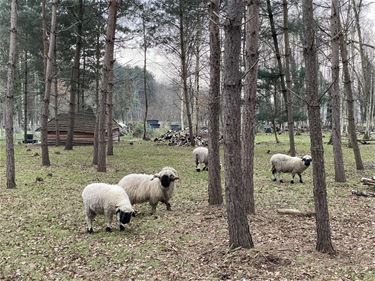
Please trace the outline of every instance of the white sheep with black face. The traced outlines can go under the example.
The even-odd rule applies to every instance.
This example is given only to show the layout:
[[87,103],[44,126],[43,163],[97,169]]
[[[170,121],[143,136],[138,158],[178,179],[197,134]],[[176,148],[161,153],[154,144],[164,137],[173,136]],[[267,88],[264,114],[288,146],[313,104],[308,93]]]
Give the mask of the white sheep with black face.
[[193,150],[193,156],[195,161],[196,167],[196,171],[199,172],[201,171],[200,166],[200,165],[204,164],[204,166],[202,169],[202,171],[208,170],[208,148],[204,147],[198,147]]
[[134,217],[134,210],[126,193],[123,188],[117,185],[112,185],[104,183],[92,183],[85,187],[82,193],[87,225],[87,231],[92,234],[93,230],[92,223],[97,214],[104,214],[106,223],[107,224],[106,231],[111,233],[112,229],[112,218],[115,213],[119,224],[120,231],[125,230],[124,225],[129,223],[133,215]]
[[159,201],[165,204],[167,208],[167,210],[171,210],[171,206],[169,202],[172,196],[174,191],[175,181],[179,179],[178,175],[175,169],[170,167],[164,167],[160,172],[153,175],[143,174],[131,174],[127,175],[120,180],[118,184],[120,186],[125,190],[129,197],[131,204],[135,204],[147,202],[151,205],[151,213],[154,214]]
[[275,182],[278,175],[280,182],[284,182],[283,181],[280,176],[281,173],[292,173],[292,178],[291,183],[294,183],[294,178],[296,174],[299,176],[301,184],[303,183],[301,174],[309,167],[312,161],[312,157],[310,155],[306,155],[302,157],[294,157],[284,154],[274,154],[270,160],[272,167],[271,172],[272,170],[272,177]]

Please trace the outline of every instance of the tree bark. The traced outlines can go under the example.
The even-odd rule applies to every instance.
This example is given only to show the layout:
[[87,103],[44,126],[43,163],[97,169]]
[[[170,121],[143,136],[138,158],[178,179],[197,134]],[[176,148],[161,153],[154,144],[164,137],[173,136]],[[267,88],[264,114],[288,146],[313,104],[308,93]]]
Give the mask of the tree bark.
[[193,132],[192,118],[191,114],[190,105],[190,99],[187,84],[187,61],[186,54],[187,52],[186,47],[187,49],[185,38],[185,29],[184,24],[183,13],[182,0],[179,0],[179,21],[180,43],[180,48],[181,52],[180,56],[181,62],[181,70],[182,86],[185,105],[186,113],[189,128],[189,135],[191,147],[195,145],[195,142]]
[[260,0],[250,0],[247,3],[246,41],[245,56],[246,70],[244,98],[242,113],[243,117],[242,118],[242,168],[243,182],[245,191],[243,195],[244,199],[244,204],[247,213],[255,214],[254,185],[253,177],[254,171],[254,145],[255,137],[256,115],[256,102],[257,80],[257,75],[259,52],[258,53],[259,43],[259,28],[260,24],[259,19],[259,14]]
[[103,67],[103,74],[101,86],[101,94],[99,99],[98,128],[98,161],[97,172],[106,172],[106,140],[105,136],[106,130],[105,124],[106,122],[106,106],[107,98],[109,87],[109,81],[113,58],[115,35],[116,21],[118,4],[117,0],[111,0],[109,3],[109,13],[107,21],[106,41],[104,58]]
[[[284,36],[285,60],[285,74],[286,82],[287,90],[286,88],[287,94],[287,109],[290,114],[288,114],[288,128],[289,138],[291,142],[290,145],[290,155],[295,157],[296,153],[294,137],[294,128],[293,105],[293,101],[290,89],[292,89],[292,85],[290,69],[290,61],[291,53],[289,35],[289,30],[288,9],[287,0],[283,0],[283,18],[284,26],[283,30]],[[292,130],[289,129],[292,128]]]
[[198,28],[196,36],[195,45],[196,43],[195,50],[195,101],[195,121],[196,119],[195,128],[195,132],[197,136],[199,132],[199,120],[200,108],[199,104],[200,88],[200,58],[201,54],[200,52],[201,48],[201,44],[202,28],[200,21],[198,24]]
[[303,0],[302,11],[303,9],[304,35],[305,33],[304,51],[306,75],[306,89],[308,105],[308,110],[310,129],[311,153],[314,160],[313,169],[314,199],[315,205],[316,219],[317,235],[316,250],[320,252],[331,253],[335,252],[331,240],[331,232],[330,228],[328,207],[326,187],[324,159],[324,153],[322,139],[318,83],[318,65],[316,43],[315,32],[316,28],[313,16],[313,7],[312,0]]
[[[272,9],[271,5],[270,0],[267,0],[267,9],[271,27],[272,36],[278,65],[281,88],[283,96],[285,103],[288,122],[289,143],[290,147],[289,152],[293,157],[296,153],[295,149],[294,132],[294,128],[293,113],[291,95],[289,90],[287,90],[285,83],[285,79],[282,65],[280,52],[278,42],[277,35],[274,22]],[[288,23],[284,23],[284,35],[285,33],[285,27]],[[285,14],[284,17],[285,19]]]
[[49,45],[46,70],[45,81],[45,90],[43,99],[43,103],[41,119],[41,139],[42,161],[42,166],[49,166],[50,164],[49,154],[48,147],[48,129],[49,105],[50,101],[51,85],[53,77],[53,64],[55,43],[56,33],[56,20],[57,0],[52,1],[51,20],[51,25]]
[[81,50],[82,46],[83,22],[83,16],[84,12],[83,5],[83,0],[79,0],[79,7],[78,16],[76,44],[72,73],[70,86],[69,109],[69,123],[66,142],[65,146],[65,150],[73,150],[74,134],[74,126],[76,106],[76,100],[79,96],[79,79]]
[[43,61],[44,71],[44,75],[46,75],[47,60],[49,43],[48,40],[47,31],[46,14],[45,9],[46,1],[44,0],[42,0],[41,8],[42,10],[42,29],[43,47]]
[[[359,147],[358,142],[357,144],[356,128],[354,116],[354,101],[352,89],[351,80],[349,69],[348,52],[347,54],[346,42],[340,20],[340,17],[338,17],[338,22],[340,31],[340,50],[341,58],[343,66],[344,82],[344,86],[346,95],[347,103],[348,127],[349,140],[353,149],[356,165],[356,170],[363,170],[364,168]],[[340,15],[340,8],[338,5],[337,11],[338,15]]]
[[[114,76],[113,70],[114,60],[112,60],[110,66],[111,68],[108,79],[108,86],[107,107],[107,155],[112,155],[114,154],[113,149],[113,130],[112,126],[113,106],[113,74]],[[113,34],[113,39],[115,36],[115,34]]]
[[224,45],[224,92],[223,96],[224,114],[224,153],[225,175],[225,182],[226,202],[228,217],[227,217],[229,233],[229,243],[231,247],[241,247],[248,248],[253,247],[253,244],[242,196],[244,190],[243,186],[242,177],[238,175],[238,171],[241,171],[241,143],[240,139],[241,125],[241,77],[240,68],[241,30],[241,25],[243,1],[239,0],[229,0],[226,9],[226,19],[224,25],[225,36]]
[[341,104],[340,100],[339,71],[339,34],[340,32],[337,17],[339,16],[337,8],[339,4],[339,0],[332,0],[331,9],[331,43],[332,57],[331,61],[332,67],[332,81],[333,85],[331,91],[332,123],[332,137],[333,147],[334,161],[335,177],[335,181],[340,182],[344,182],[346,181],[341,143],[341,134],[340,130],[341,126],[340,121],[340,112]]
[[148,139],[147,134],[147,122],[148,108],[148,104],[147,85],[147,46],[146,29],[145,20],[143,17],[142,21],[144,45],[144,67],[143,71],[144,77],[143,76],[144,88],[145,107],[144,118],[144,124],[143,140],[147,140]]
[[9,57],[7,79],[7,83],[5,103],[5,122],[6,150],[6,172],[7,182],[6,184],[8,189],[12,189],[16,187],[15,176],[15,163],[14,150],[13,129],[14,95],[15,65],[16,63],[16,45],[17,23],[17,0],[12,0],[11,3],[10,37],[9,50]]
[[54,57],[54,76],[53,80],[54,90],[54,108],[55,124],[56,134],[55,145],[58,146],[60,145],[60,130],[59,125],[58,106],[58,83],[57,74],[58,70],[57,65],[57,52],[56,48],[57,44],[56,45],[57,38],[56,36],[55,40]]
[[364,139],[370,139],[370,126],[371,114],[370,116],[371,108],[371,96],[369,83],[369,79],[371,76],[369,77],[370,69],[369,68],[369,62],[364,50],[363,45],[363,40],[361,28],[359,18],[359,14],[355,0],[351,0],[352,4],[352,8],[354,13],[355,26],[357,31],[360,58],[361,62],[362,82],[362,93],[364,97],[365,105],[365,113],[364,115],[366,119],[366,127]]
[[[28,52],[26,49],[24,52],[24,60],[25,58],[24,67],[24,143],[27,143],[27,139],[28,117],[28,61]],[[27,39],[27,34],[26,36],[26,41]]]
[[99,119],[99,96],[100,64],[100,40],[99,42],[100,36],[100,28],[98,25],[97,29],[96,40],[96,50],[95,54],[96,64],[95,74],[96,72],[95,79],[95,94],[96,114],[95,127],[94,132],[93,153],[93,159],[92,163],[93,165],[97,165],[98,161],[98,149]]
[[219,140],[220,134],[219,127],[220,105],[220,60],[221,54],[220,39],[219,12],[220,0],[211,0],[209,3],[209,12],[210,54],[210,76],[209,97],[208,120],[208,167],[209,165],[208,174],[208,201],[210,205],[221,205],[223,202],[220,171],[220,153]]

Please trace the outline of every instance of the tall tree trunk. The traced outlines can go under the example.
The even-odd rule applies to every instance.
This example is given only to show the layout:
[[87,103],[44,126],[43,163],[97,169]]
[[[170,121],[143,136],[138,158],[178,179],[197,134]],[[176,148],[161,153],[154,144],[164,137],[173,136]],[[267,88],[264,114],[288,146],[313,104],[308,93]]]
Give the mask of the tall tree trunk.
[[143,41],[144,47],[143,45],[144,51],[144,66],[143,71],[144,77],[143,75],[144,88],[145,108],[143,124],[144,126],[143,136],[143,140],[147,140],[148,139],[147,134],[147,122],[148,108],[148,104],[147,85],[147,44],[148,44],[146,36],[146,30],[145,19],[143,18],[142,17],[143,37]]
[[74,126],[76,106],[76,100],[79,96],[79,78],[81,50],[82,46],[83,22],[83,16],[84,12],[83,5],[83,0],[79,0],[79,5],[78,18],[77,29],[76,46],[73,65],[71,79],[70,87],[69,108],[69,123],[66,141],[65,150],[73,150],[74,134]]
[[191,147],[195,145],[195,140],[194,140],[192,120],[190,105],[190,99],[187,84],[187,49],[185,37],[185,30],[183,14],[182,0],[179,0],[179,24],[180,42],[180,46],[181,52],[180,56],[181,62],[181,73],[183,92],[184,99],[185,103],[186,113],[189,129],[189,135]]
[[45,84],[45,90],[43,99],[43,103],[41,121],[41,139],[42,161],[42,166],[49,166],[50,164],[49,154],[48,147],[48,126],[49,108],[51,88],[51,85],[53,77],[53,64],[55,43],[56,33],[56,19],[57,1],[59,0],[55,0],[52,2],[51,19],[51,25],[48,55],[46,71]]
[[331,41],[332,57],[331,61],[332,67],[332,80],[333,86],[331,90],[332,123],[332,133],[333,149],[334,159],[335,177],[335,181],[340,182],[346,182],[343,158],[341,143],[341,134],[340,130],[341,126],[340,121],[340,112],[341,104],[340,100],[339,71],[339,36],[340,31],[337,18],[339,16],[337,8],[339,4],[339,0],[332,0],[331,9]]
[[9,50],[9,57],[7,79],[7,84],[5,104],[5,113],[4,117],[6,142],[6,172],[7,182],[6,184],[8,189],[16,188],[15,175],[15,163],[14,150],[13,129],[14,107],[14,81],[15,77],[16,55],[16,45],[17,23],[17,0],[12,0],[11,3],[10,37]]
[[195,128],[195,134],[198,135],[199,131],[199,119],[200,109],[199,105],[200,87],[200,61],[201,39],[202,27],[200,21],[198,24],[198,28],[196,36],[195,45],[196,43],[195,50],[195,59],[196,57],[195,64],[195,121],[196,119]]
[[[286,87],[285,83],[285,79],[282,65],[280,52],[278,42],[277,35],[274,22],[272,9],[270,1],[271,0],[267,0],[267,9],[270,22],[273,40],[278,66],[282,92],[285,103],[288,122],[289,142],[290,147],[289,152],[293,157],[296,153],[295,149],[294,134],[294,127],[293,114],[291,97],[290,92]],[[285,27],[285,22],[284,25]]]
[[220,39],[219,12],[220,0],[211,0],[209,3],[209,11],[210,53],[210,78],[209,97],[208,120],[208,167],[209,165],[208,174],[208,201],[210,205],[221,205],[223,202],[220,171],[220,157],[219,140],[220,134],[219,127],[220,105],[220,60],[221,54]]
[[278,108],[279,108],[278,101],[277,93],[278,89],[277,85],[277,81],[274,80],[274,89],[273,93],[274,105],[274,114],[272,120],[272,127],[275,138],[275,142],[278,143],[279,143],[278,135],[277,134],[276,119],[279,115]]
[[243,195],[244,199],[244,205],[247,213],[255,214],[254,187],[253,175],[254,173],[254,145],[255,137],[256,115],[256,102],[257,80],[258,59],[259,55],[258,51],[259,45],[259,28],[260,24],[259,19],[259,14],[260,0],[250,0],[247,4],[246,40],[245,57],[247,75],[245,78],[244,102],[242,112],[243,117],[242,118],[242,168],[243,182],[245,191]]
[[330,228],[328,207],[326,187],[324,159],[324,153],[322,141],[320,110],[318,86],[318,64],[315,33],[316,28],[313,16],[313,7],[312,0],[303,0],[302,11],[303,9],[304,32],[305,36],[304,49],[306,76],[306,89],[308,104],[308,110],[310,129],[311,153],[314,160],[313,170],[314,195],[316,218],[317,235],[316,250],[320,252],[333,253],[334,249],[331,240],[331,232]]
[[107,98],[109,87],[109,81],[113,58],[114,45],[115,37],[116,19],[117,15],[117,9],[118,5],[117,0],[111,0],[109,3],[109,13],[107,21],[106,41],[104,58],[103,67],[103,73],[101,87],[101,94],[99,99],[98,128],[98,161],[97,172],[106,172],[106,137],[105,139],[106,127],[105,125],[106,121],[106,106]]
[[95,94],[96,114],[95,127],[94,132],[93,153],[93,159],[92,163],[93,165],[97,165],[98,161],[98,149],[99,119],[99,96],[100,64],[100,28],[98,25],[97,29],[96,40],[96,45],[95,50],[96,48],[95,57],[96,62],[95,77]]
[[58,106],[58,83],[57,74],[58,70],[57,65],[57,51],[56,46],[57,48],[56,40],[57,42],[57,36],[55,39],[54,58],[54,76],[53,80],[54,90],[54,108],[55,124],[56,134],[55,145],[58,146],[60,145],[60,129],[59,125]]
[[241,171],[241,141],[240,137],[241,127],[241,74],[239,69],[240,65],[241,33],[241,24],[243,1],[239,0],[229,0],[227,8],[226,19],[224,25],[225,36],[224,45],[224,92],[223,96],[224,114],[224,149],[225,183],[226,202],[228,217],[227,217],[229,233],[229,243],[231,247],[241,247],[248,248],[253,247],[252,239],[246,214],[246,209],[243,205],[243,200],[242,198],[244,190],[242,177],[238,175],[238,171]]
[[[112,155],[114,154],[113,149],[113,130],[112,126],[113,112],[113,77],[114,75],[113,70],[114,60],[112,60],[110,66],[111,68],[108,79],[108,86],[107,107],[107,155]],[[113,34],[113,38],[115,38],[115,34]]]
[[42,0],[41,8],[42,10],[42,30],[43,48],[43,60],[44,72],[44,76],[46,73],[47,63],[48,49],[49,45],[47,33],[46,13],[45,9],[46,3],[46,1],[44,0]]
[[[354,114],[354,101],[352,89],[351,80],[349,69],[348,53],[347,52],[345,36],[343,33],[343,29],[340,21],[340,17],[338,17],[338,21],[340,30],[340,50],[341,58],[343,66],[344,82],[344,86],[346,95],[347,103],[348,127],[349,140],[353,149],[356,165],[356,170],[363,170],[364,168],[359,147],[357,140],[356,132],[356,128]],[[340,8],[338,5],[337,11],[338,15],[340,15]]]
[[[24,52],[25,58],[24,56],[25,61],[24,66],[24,143],[27,143],[27,139],[28,117],[28,61],[27,63],[28,57],[28,52],[26,49]],[[26,36],[26,41],[27,39],[27,34]]]
[[370,92],[369,80],[370,76],[368,75],[370,70],[369,67],[369,62],[364,50],[363,45],[363,39],[362,34],[359,17],[359,12],[357,8],[356,0],[351,0],[352,4],[351,8],[352,7],[354,14],[355,25],[357,33],[359,46],[359,51],[361,63],[362,81],[362,92],[365,103],[365,113],[364,115],[366,119],[366,127],[364,139],[370,139],[370,113],[371,109]]
[[[287,106],[288,113],[288,130],[290,142],[290,155],[295,157],[296,153],[294,138],[294,128],[293,107],[293,103],[291,94],[290,89],[292,89],[291,77],[290,68],[290,61],[291,53],[289,35],[289,30],[288,9],[287,0],[283,0],[283,19],[284,25],[283,29],[284,37],[285,59],[285,74],[287,90],[287,102],[286,100]],[[292,130],[289,129],[292,128]]]
[[86,64],[86,52],[84,47],[82,52],[83,56],[83,61],[82,76],[80,84],[80,88],[79,92],[81,97],[81,105],[79,110],[82,111],[86,110],[85,109],[85,82]]

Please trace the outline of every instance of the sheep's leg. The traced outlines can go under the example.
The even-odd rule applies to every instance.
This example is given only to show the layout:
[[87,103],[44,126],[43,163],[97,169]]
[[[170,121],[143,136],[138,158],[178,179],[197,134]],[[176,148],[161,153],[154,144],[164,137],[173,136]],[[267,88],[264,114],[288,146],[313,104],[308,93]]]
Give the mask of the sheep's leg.
[[273,165],[271,170],[272,174],[272,180],[275,181],[277,180],[276,175],[276,170],[274,166]]
[[300,183],[303,183],[302,177],[300,173],[298,175],[300,179]]
[[196,171],[199,172],[200,172],[199,162],[197,156],[195,161],[196,165]]
[[86,210],[86,215],[87,231],[89,233],[93,233],[93,230],[92,223],[96,215],[95,213],[90,211],[91,210]]
[[292,173],[292,177],[291,184],[294,184],[294,179],[295,175],[296,174]]
[[203,167],[202,171],[208,171],[208,165],[205,164],[204,169]]
[[280,171],[278,174],[279,178],[279,182],[282,183],[284,182],[282,178]]
[[151,207],[151,213],[152,215],[155,214],[157,205],[159,203],[150,203]]
[[107,225],[106,230],[106,232],[112,232],[112,218],[113,214],[111,212],[105,211],[105,220]]

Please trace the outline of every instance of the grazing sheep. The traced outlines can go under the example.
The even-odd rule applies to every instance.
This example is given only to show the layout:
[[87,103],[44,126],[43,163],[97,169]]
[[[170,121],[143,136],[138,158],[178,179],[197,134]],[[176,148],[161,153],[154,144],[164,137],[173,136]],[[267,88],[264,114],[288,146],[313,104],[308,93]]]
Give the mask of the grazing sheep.
[[134,217],[134,210],[126,193],[123,188],[117,185],[111,185],[103,183],[93,183],[86,186],[82,192],[82,196],[85,210],[87,226],[87,230],[89,233],[93,233],[92,222],[97,214],[104,214],[107,225],[106,230],[107,232],[111,232],[112,228],[111,224],[113,215],[116,214],[121,232],[125,229],[123,225],[129,223],[133,215]]
[[274,154],[270,160],[272,167],[272,175],[273,181],[277,181],[277,174],[279,174],[280,182],[284,182],[283,181],[280,176],[280,173],[292,173],[292,178],[291,183],[294,183],[294,178],[296,174],[299,176],[301,184],[303,183],[301,173],[309,167],[312,160],[312,158],[309,154],[302,157],[293,157],[288,155],[282,154]]
[[208,148],[204,147],[198,147],[194,149],[193,152],[194,157],[196,166],[196,171],[199,172],[201,171],[200,168],[200,164],[204,163],[205,166],[203,167],[202,171],[209,170],[208,169]]
[[124,188],[130,199],[131,204],[136,204],[145,202],[149,202],[151,206],[151,213],[154,214],[156,210],[157,205],[159,201],[165,204],[168,210],[172,210],[169,201],[173,194],[174,188],[174,181],[179,178],[175,169],[170,167],[164,167],[160,172],[154,175],[140,174],[130,174],[124,177],[119,181],[118,185]]

